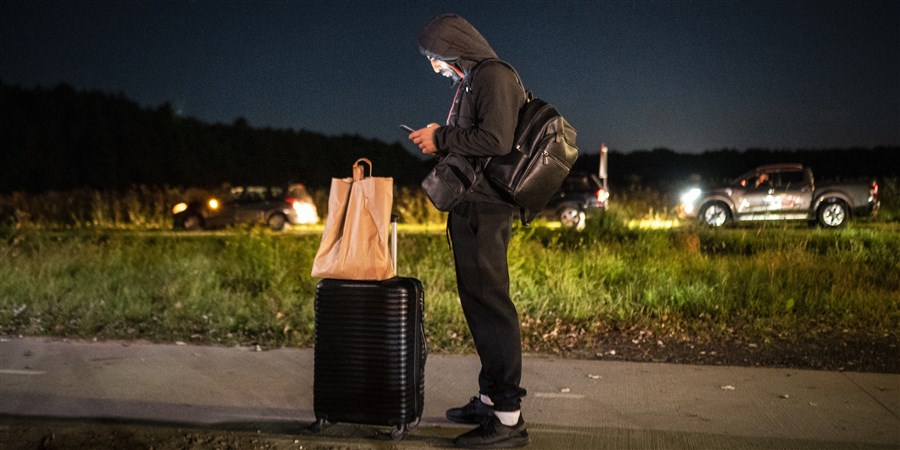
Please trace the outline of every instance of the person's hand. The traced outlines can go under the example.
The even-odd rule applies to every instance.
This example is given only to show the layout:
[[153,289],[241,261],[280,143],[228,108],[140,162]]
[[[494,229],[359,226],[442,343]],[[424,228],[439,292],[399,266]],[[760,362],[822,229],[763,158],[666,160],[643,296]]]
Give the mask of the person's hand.
[[423,153],[428,155],[437,153],[437,149],[434,143],[434,134],[440,124],[432,123],[423,128],[415,131],[409,135],[409,139],[421,149]]

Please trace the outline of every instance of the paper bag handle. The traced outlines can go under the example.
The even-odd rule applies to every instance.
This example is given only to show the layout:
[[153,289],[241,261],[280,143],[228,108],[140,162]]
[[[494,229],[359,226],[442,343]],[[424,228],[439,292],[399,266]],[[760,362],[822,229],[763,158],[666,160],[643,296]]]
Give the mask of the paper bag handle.
[[353,165],[353,171],[352,169],[353,177],[353,181],[361,181],[364,177],[364,166],[360,165],[360,162],[368,163],[369,167],[369,175],[371,178],[372,174],[373,166],[370,160],[366,158],[359,158]]

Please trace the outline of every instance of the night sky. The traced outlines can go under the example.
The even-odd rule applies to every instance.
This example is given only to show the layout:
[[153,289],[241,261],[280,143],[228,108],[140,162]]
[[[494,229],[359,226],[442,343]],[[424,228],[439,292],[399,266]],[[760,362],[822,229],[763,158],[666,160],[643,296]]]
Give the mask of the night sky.
[[758,148],[781,149],[900,145],[900,2],[896,1],[449,1],[153,1],[149,0],[73,1],[0,0],[0,81],[8,85],[52,87],[61,82],[75,87],[122,94],[150,108],[168,101],[178,113],[208,122],[230,123],[242,115],[255,127],[303,129],[332,135],[355,134],[388,142],[403,140],[398,123],[420,126],[445,119],[453,94],[447,80],[433,73],[426,59],[418,53],[416,38],[429,19],[442,12],[454,12],[468,19],[486,37],[500,57],[515,65],[528,88],[557,107],[577,129],[580,149],[595,153],[602,142],[619,151],[664,147],[680,152]]

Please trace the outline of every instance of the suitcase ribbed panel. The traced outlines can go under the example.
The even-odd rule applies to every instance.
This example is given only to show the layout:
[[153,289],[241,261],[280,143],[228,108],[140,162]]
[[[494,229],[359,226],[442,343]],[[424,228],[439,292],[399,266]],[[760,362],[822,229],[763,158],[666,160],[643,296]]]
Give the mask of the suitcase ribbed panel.
[[424,404],[424,368],[426,353],[423,322],[424,292],[420,282],[412,278],[395,278],[384,281],[360,281],[325,279],[316,286],[315,317],[316,334],[314,378],[314,408],[316,417],[333,422],[348,422],[392,426],[411,423],[422,415]]

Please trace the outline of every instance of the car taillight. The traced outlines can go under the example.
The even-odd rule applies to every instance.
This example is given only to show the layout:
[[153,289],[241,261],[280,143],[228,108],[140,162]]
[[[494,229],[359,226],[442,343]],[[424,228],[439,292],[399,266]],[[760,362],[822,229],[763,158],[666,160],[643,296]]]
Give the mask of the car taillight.
[[609,197],[609,193],[604,189],[600,188],[596,193],[596,195],[598,200],[601,204],[606,202]]
[[877,181],[873,181],[871,186],[870,187],[869,191],[870,195],[874,198],[877,197],[878,193],[878,185]]
[[283,200],[287,203],[293,207],[295,205],[299,202],[298,199],[290,197],[287,197]]

